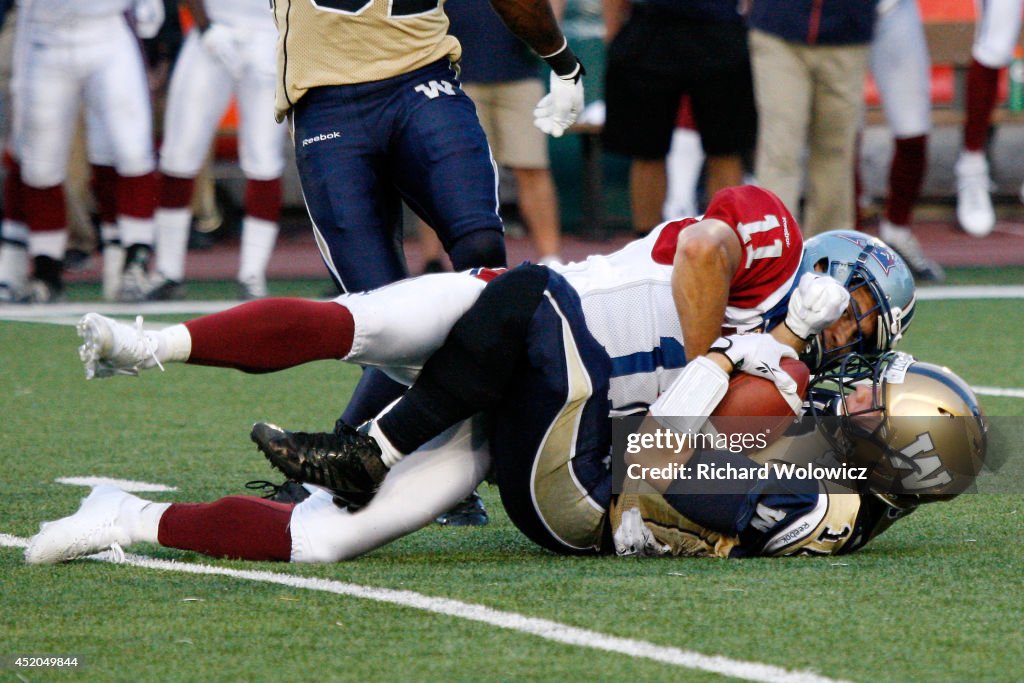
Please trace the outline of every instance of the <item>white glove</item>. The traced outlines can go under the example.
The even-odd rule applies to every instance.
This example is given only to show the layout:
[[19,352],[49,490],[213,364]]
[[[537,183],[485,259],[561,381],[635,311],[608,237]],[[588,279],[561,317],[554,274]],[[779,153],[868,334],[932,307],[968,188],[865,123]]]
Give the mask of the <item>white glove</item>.
[[720,352],[732,362],[735,370],[772,381],[797,415],[802,405],[802,401],[797,393],[797,383],[788,373],[781,369],[781,360],[785,357],[797,359],[797,352],[791,347],[779,342],[769,334],[738,334],[720,338],[711,345],[709,352]]
[[137,36],[142,39],[151,39],[158,33],[165,19],[165,12],[162,0],[135,0],[132,10],[132,15]]
[[242,61],[235,31],[230,27],[217,23],[212,23],[200,34],[200,41],[205,51],[225,68],[234,79],[241,75]]
[[790,297],[785,325],[796,335],[805,340],[818,334],[841,317],[848,307],[850,296],[849,291],[833,278],[826,275],[811,273],[805,273]]
[[534,110],[534,123],[541,131],[554,137],[560,137],[576,120],[584,106],[584,91],[582,79],[578,74],[571,77],[563,78],[552,72],[550,76],[550,92],[539,101]]
[[671,547],[658,543],[650,530],[643,521],[639,509],[634,507],[622,513],[620,523],[613,536],[616,552],[619,556],[630,556],[634,555],[647,556],[657,556],[667,554]]

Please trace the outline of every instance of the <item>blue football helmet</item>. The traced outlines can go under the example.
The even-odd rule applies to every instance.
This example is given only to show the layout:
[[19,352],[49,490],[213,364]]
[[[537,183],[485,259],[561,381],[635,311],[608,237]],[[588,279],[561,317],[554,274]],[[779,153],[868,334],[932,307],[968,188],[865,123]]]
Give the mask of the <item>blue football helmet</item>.
[[[916,298],[913,276],[905,261],[892,249],[879,239],[857,231],[841,230],[823,233],[805,241],[802,267],[803,271],[823,273],[833,277],[852,293],[861,288],[867,288],[875,302],[874,306],[863,310],[851,299],[852,311],[857,323],[858,332],[851,341],[836,348],[829,348],[823,332],[810,339],[808,351],[803,359],[812,369],[819,368],[826,362],[851,352],[873,355],[890,351],[901,337],[913,318]],[[874,335],[864,334],[861,322],[874,312],[878,315],[876,329]]]

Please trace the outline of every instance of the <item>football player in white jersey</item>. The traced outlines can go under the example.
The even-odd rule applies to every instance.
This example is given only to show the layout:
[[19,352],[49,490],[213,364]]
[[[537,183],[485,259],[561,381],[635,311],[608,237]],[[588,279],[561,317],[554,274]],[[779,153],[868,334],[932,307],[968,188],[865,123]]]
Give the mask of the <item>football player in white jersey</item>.
[[[62,262],[67,236],[64,193],[61,186],[66,174],[74,121],[82,104],[99,119],[109,140],[120,179],[118,186],[118,224],[127,253],[121,295],[126,300],[140,300],[146,288],[147,270],[153,238],[153,213],[155,206],[155,182],[149,92],[139,44],[126,13],[137,4],[132,0],[103,0],[87,3],[72,3],[55,0],[29,0],[19,6],[14,63],[12,152],[20,167],[22,190],[21,204],[27,226],[27,251],[34,261],[32,298],[42,301],[57,299],[62,291]],[[0,272],[5,298],[16,298],[26,283],[14,279],[20,274]],[[0,256],[0,266],[15,260]],[[151,10],[150,0],[145,0],[144,10]]]
[[182,297],[186,255],[192,215],[190,208],[195,179],[205,161],[219,122],[234,95],[239,109],[239,164],[246,179],[245,214],[242,224],[240,263],[237,277],[243,299],[266,296],[266,270],[277,236],[281,197],[281,176],[284,166],[284,147],[287,129],[274,121],[274,110],[277,30],[266,0],[186,0],[196,25],[187,37],[176,62],[170,82],[159,166],[162,175],[160,201],[156,214],[156,254],[154,287],[147,298],[156,300]]

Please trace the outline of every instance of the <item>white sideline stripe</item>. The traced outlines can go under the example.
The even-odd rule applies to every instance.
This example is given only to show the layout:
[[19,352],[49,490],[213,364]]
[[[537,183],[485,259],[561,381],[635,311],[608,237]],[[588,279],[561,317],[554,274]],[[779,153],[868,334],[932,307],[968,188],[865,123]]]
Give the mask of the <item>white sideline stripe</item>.
[[[264,571],[239,570],[208,565],[161,560],[127,553],[124,563],[136,567],[193,574],[223,576],[239,579],[331,593],[416,609],[442,615],[479,622],[565,644],[590,648],[751,681],[791,683],[843,683],[808,671],[793,671],[770,665],[708,655],[633,639],[617,637],[552,621],[444,598],[432,597],[411,591],[372,587],[331,580],[303,577]],[[27,547],[27,539],[0,533],[0,546]],[[105,552],[89,557],[98,561],[111,562],[113,553]]]
[[932,286],[917,288],[917,300],[959,300],[982,299],[1013,299],[1024,298],[1024,286],[1016,285],[958,285],[954,286]]
[[[88,312],[97,312],[107,316],[168,315],[207,314],[218,312],[244,302],[236,300],[215,301],[182,301],[133,303],[77,302],[54,304],[20,305],[0,305],[0,320],[58,322],[72,323]],[[917,292],[917,300],[1024,299],[1024,285],[954,285],[921,287]]]
[[1005,397],[1024,398],[1024,389],[1016,388],[1006,388],[982,386],[975,386],[971,388],[976,394],[1000,397]]
[[178,491],[177,487],[160,484],[138,481],[92,476],[83,477],[63,477],[55,479],[56,483],[75,486],[86,486],[91,487],[101,485],[111,485],[128,492],[167,492]]
[[137,315],[175,315],[208,314],[222,311],[245,302],[238,300],[221,300],[219,301],[185,301],[133,303],[82,302],[29,305],[0,305],[0,319],[5,320],[31,322],[44,322],[58,324],[75,324],[84,313],[95,312],[109,316],[127,316],[133,318]]

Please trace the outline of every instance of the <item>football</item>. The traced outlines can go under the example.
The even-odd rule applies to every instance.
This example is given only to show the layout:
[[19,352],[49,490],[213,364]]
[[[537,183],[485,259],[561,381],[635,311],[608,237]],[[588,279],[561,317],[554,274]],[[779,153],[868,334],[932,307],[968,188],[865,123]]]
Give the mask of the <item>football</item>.
[[[739,433],[766,434],[768,444],[783,434],[796,415],[773,383],[769,380],[741,372],[734,374],[730,381],[727,393],[712,414],[712,422],[720,433]],[[797,382],[799,395],[804,398],[809,383],[810,375],[808,367],[799,360],[782,358],[782,367]]]

